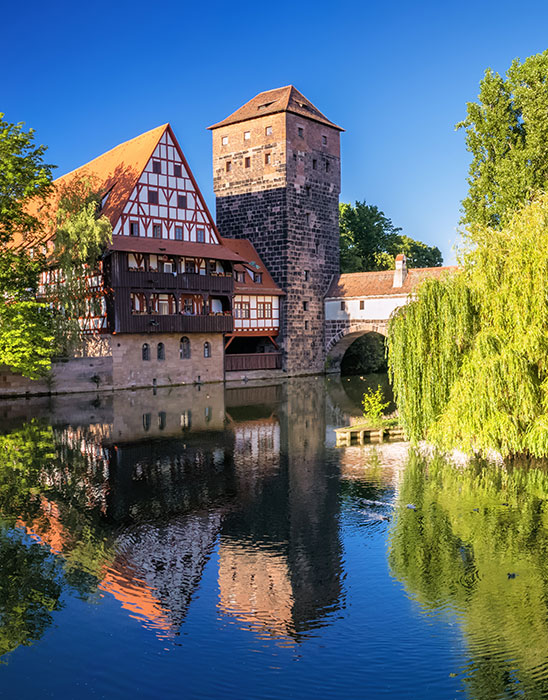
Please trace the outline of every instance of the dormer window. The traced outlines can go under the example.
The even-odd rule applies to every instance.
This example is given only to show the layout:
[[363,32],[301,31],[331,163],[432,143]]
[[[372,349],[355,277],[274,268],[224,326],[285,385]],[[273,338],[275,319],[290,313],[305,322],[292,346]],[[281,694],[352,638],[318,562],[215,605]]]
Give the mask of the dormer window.
[[244,283],[245,281],[245,272],[243,271],[236,271],[235,274],[236,281],[240,283]]
[[255,272],[254,275],[254,282],[258,284],[262,284],[262,272]]
[[156,174],[161,174],[161,161],[155,160],[153,162],[153,173]]

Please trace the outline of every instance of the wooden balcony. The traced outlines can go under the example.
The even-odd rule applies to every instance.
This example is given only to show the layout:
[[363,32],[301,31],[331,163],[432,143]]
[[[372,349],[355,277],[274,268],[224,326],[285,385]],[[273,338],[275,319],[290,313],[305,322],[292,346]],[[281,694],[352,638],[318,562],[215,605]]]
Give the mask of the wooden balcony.
[[243,371],[281,369],[282,365],[282,353],[274,352],[270,353],[233,354],[225,354],[225,372],[236,371]]
[[143,272],[139,271],[124,270],[117,274],[110,284],[114,287],[130,288],[136,290],[155,290],[202,291],[206,292],[232,294],[234,286],[233,277],[218,275],[204,275],[185,273]]
[[162,315],[144,314],[140,315],[122,314],[117,317],[116,332],[124,333],[224,333],[233,331],[233,315],[186,315],[182,314]]

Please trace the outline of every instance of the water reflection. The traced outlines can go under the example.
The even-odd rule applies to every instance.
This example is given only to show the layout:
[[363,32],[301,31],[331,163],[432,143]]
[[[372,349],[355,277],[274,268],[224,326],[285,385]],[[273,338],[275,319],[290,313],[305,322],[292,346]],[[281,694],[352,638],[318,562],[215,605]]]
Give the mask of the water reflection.
[[[2,537],[21,550],[20,564],[46,597],[40,617],[42,626],[21,627],[20,638],[2,646],[5,652],[39,637],[51,620],[51,612],[61,605],[62,588],[90,597],[112,596],[129,615],[162,638],[173,638],[180,631],[208,562],[213,554],[218,566],[218,610],[221,618],[257,635],[293,645],[343,605],[337,459],[325,460],[326,411],[324,381],[318,378],[226,389],[214,386],[113,394],[105,397],[40,400],[3,405],[5,432],[0,446],[7,457],[0,466]],[[42,420],[25,420],[26,416],[42,414]]]
[[469,697],[477,700],[514,697],[539,698],[548,696],[548,473],[546,466],[512,465],[498,467],[479,463],[460,469],[437,458],[427,461],[412,452],[402,480],[396,523],[391,536],[390,564],[394,575],[402,581],[427,616],[457,616],[466,638],[469,660],[460,670]]

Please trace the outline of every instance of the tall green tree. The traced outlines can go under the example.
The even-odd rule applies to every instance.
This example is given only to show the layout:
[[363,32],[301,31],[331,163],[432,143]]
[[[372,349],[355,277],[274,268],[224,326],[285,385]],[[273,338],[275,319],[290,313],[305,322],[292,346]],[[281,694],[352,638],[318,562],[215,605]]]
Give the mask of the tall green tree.
[[466,118],[457,124],[457,129],[464,129],[466,133],[466,145],[472,156],[468,177],[469,191],[463,202],[462,223],[467,224],[477,223],[499,228],[508,223],[515,211],[533,198],[535,194],[546,190],[548,179],[548,50],[526,59],[523,63],[515,58],[504,78],[489,68],[480,84],[478,102],[468,102]]
[[394,226],[391,220],[376,206],[357,201],[355,205],[341,203],[339,209],[340,241],[340,264],[342,273],[393,269],[395,256],[405,252],[409,267],[422,267],[441,266],[442,256],[438,248],[429,246],[400,233],[402,229]]

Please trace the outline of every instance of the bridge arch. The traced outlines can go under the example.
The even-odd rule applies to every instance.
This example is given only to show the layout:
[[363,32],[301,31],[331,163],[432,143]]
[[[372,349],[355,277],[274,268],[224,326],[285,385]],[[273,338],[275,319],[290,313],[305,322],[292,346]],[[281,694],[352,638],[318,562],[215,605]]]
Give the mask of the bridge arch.
[[325,365],[327,373],[340,373],[342,360],[347,350],[356,339],[368,333],[376,333],[386,337],[387,333],[387,322],[374,322],[370,321],[364,322],[357,321],[346,324],[344,328],[334,329],[331,335],[326,341],[326,363]]

